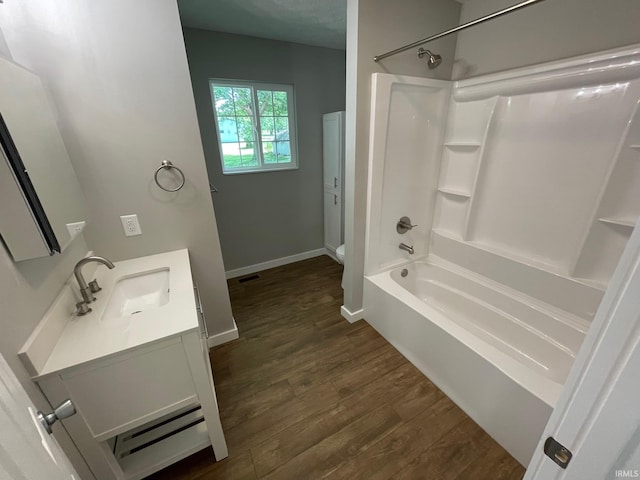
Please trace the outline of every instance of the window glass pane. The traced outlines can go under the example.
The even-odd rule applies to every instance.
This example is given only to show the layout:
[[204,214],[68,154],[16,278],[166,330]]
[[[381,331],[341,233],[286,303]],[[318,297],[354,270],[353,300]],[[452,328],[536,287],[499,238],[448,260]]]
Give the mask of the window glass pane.
[[242,159],[242,167],[254,166],[258,166],[258,161],[255,149],[256,142],[249,142],[245,144],[241,144],[241,149],[240,151]]
[[214,100],[214,105],[218,116],[235,116],[235,110],[233,98],[233,90],[231,87],[227,87],[213,86]]
[[251,142],[255,141],[253,121],[252,117],[238,117],[237,120],[238,138],[240,142]]
[[280,141],[285,140],[290,140],[289,133],[288,117],[275,117],[275,122],[276,140]]
[[290,87],[285,85],[273,86],[257,83],[240,83],[236,85],[230,85],[224,80],[219,80],[223,84],[210,83],[213,107],[216,114],[218,139],[222,156],[221,161],[225,173],[238,173],[244,170],[258,171],[262,168],[297,168],[298,161],[292,147],[295,141],[294,127],[289,116],[288,101],[292,101]]
[[260,124],[262,139],[265,140],[270,141],[274,140],[275,134],[275,126],[274,117],[260,117]]
[[238,116],[253,116],[254,114],[252,106],[252,93],[251,88],[247,88],[233,87],[233,93],[235,102],[236,114]]
[[235,117],[222,117],[218,116],[218,128],[219,138],[221,143],[230,142],[238,142],[238,135],[237,130],[236,121]]
[[291,163],[291,145],[289,141],[278,141],[276,143],[277,159],[277,163]]
[[274,91],[273,94],[274,112],[274,116],[288,116],[287,92],[281,91]]
[[222,151],[224,168],[227,169],[240,168],[242,164],[240,152],[240,145],[237,143],[222,143]]
[[259,106],[259,110],[261,117],[262,115],[273,116],[273,109],[272,92],[267,90],[258,90],[257,94]]
[[277,157],[275,149],[275,145],[274,142],[262,142],[262,147],[263,159],[265,164],[272,164],[277,163]]

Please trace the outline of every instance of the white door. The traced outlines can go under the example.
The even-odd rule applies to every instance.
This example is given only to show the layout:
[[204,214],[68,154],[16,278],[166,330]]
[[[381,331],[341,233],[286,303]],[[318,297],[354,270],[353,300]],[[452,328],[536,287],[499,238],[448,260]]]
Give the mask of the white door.
[[344,153],[344,112],[335,112],[323,115],[323,167],[324,189],[330,189],[341,190],[342,180],[342,160]]
[[333,252],[341,245],[341,204],[338,192],[324,191],[324,225],[325,247]]
[[[528,480],[611,480],[622,478],[640,478],[640,221],[633,232],[583,345],[577,357],[560,399],[551,416],[524,478]],[[564,470],[542,452],[545,442],[551,436],[573,455]],[[558,453],[560,461],[566,460],[566,453]]]
[[53,437],[49,435],[39,423],[36,417],[36,409],[6,362],[4,357],[0,354],[0,479],[15,480],[59,480],[80,479],[77,474]]

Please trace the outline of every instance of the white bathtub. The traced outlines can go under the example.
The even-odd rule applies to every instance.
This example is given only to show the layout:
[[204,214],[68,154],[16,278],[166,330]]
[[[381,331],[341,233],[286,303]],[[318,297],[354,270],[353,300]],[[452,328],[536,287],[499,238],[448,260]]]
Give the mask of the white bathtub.
[[[478,275],[434,258],[432,263],[418,262],[393,270],[366,277],[364,284],[365,319],[523,465],[527,465],[555,403],[588,327],[586,321],[528,297]],[[405,268],[407,273],[404,278],[401,273]]]

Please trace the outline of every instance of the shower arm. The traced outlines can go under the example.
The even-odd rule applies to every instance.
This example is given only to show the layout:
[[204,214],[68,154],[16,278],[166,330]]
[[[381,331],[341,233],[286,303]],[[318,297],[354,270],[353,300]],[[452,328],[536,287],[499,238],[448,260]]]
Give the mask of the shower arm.
[[423,39],[382,54],[374,56],[373,61],[377,62],[383,59],[405,51],[451,34],[499,17],[543,1],[545,0],[528,0],[495,12],[471,21],[453,28]]

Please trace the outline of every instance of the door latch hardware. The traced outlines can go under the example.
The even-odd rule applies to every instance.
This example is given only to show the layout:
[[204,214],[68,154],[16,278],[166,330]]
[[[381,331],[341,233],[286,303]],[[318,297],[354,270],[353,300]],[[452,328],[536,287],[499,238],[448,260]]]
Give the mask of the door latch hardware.
[[558,442],[554,438],[550,437],[545,441],[544,448],[544,453],[563,469],[566,469],[572,457],[572,453],[565,447]]
[[76,410],[71,400],[68,399],[55,408],[53,412],[46,414],[40,411],[37,412],[37,417],[43,427],[50,436],[52,433],[52,426],[59,420],[65,419],[76,414]]

